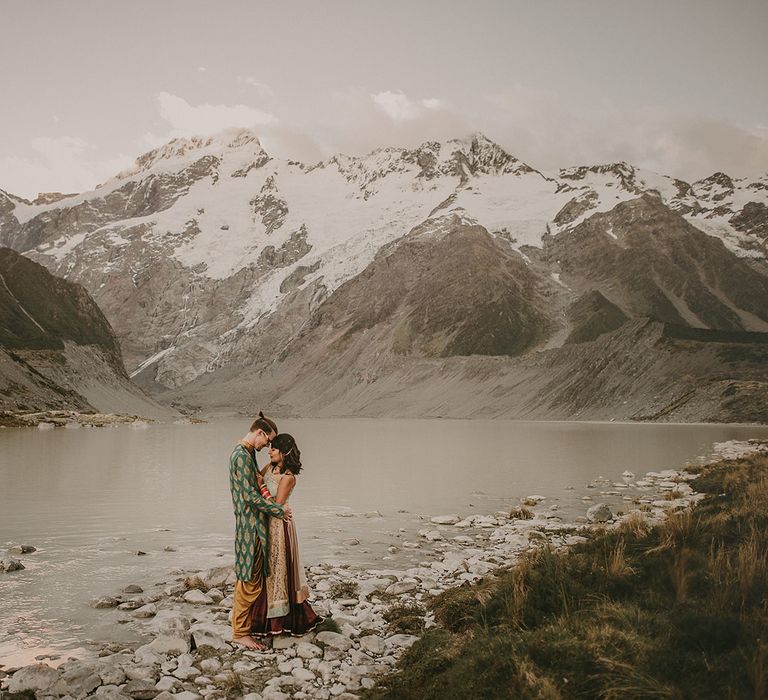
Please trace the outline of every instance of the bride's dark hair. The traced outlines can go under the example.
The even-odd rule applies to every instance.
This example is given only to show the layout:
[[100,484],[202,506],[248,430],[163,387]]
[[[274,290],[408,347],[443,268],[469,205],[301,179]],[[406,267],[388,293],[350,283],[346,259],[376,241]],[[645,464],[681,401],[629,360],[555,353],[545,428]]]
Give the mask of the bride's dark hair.
[[281,473],[288,471],[295,475],[299,474],[302,468],[300,451],[295,440],[290,434],[284,433],[279,433],[271,442],[272,447],[278,449],[283,456],[283,466]]

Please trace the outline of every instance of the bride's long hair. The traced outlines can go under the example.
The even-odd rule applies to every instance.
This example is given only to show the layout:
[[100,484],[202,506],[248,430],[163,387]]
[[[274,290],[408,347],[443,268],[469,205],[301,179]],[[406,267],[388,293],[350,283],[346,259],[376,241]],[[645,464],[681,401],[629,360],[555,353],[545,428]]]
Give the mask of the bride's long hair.
[[290,434],[284,433],[279,433],[271,442],[272,446],[280,451],[283,457],[283,465],[280,473],[288,471],[297,476],[302,469],[301,458],[301,454],[295,440]]

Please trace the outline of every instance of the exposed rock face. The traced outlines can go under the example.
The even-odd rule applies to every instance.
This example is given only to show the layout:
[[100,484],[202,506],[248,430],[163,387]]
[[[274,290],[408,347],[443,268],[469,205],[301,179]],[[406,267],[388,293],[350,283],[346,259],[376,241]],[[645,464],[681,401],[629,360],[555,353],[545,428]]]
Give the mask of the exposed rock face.
[[737,230],[751,236],[757,237],[765,243],[768,238],[768,206],[761,202],[747,202],[739,213],[733,216],[729,221]]
[[0,345],[11,350],[26,349],[63,350],[65,341],[70,341],[78,345],[97,345],[101,347],[114,365],[117,371],[123,371],[118,343],[108,322],[86,291],[81,286],[53,276],[42,266],[8,248],[0,248],[0,315],[2,322],[0,329]]
[[575,343],[593,340],[605,333],[618,329],[628,318],[624,312],[617,306],[613,304],[597,289],[586,293],[570,306],[567,311],[567,317],[573,328],[566,339],[566,343]]
[[115,335],[105,317],[85,290],[81,286],[53,276],[45,268],[8,248],[0,248],[0,400],[0,410],[17,410],[69,409],[83,411],[99,409],[138,412],[140,408],[152,414],[167,413],[130,384],[123,365]]
[[535,278],[519,255],[495,242],[484,228],[465,224],[453,216],[438,228],[431,226],[419,227],[402,240],[382,250],[376,260],[360,275],[341,286],[312,316],[311,325],[319,331],[308,336],[308,344],[315,346],[319,335],[334,339],[328,350],[333,353],[350,341],[351,336],[379,326],[388,326],[392,337],[388,349],[396,354],[444,357],[458,355],[517,355],[544,339],[553,325],[544,312],[545,302],[537,295]]
[[[482,376],[491,376],[515,357],[526,375],[539,371],[540,359],[527,354],[593,344],[640,318],[672,325],[732,332],[768,332],[764,218],[768,204],[768,178],[738,180],[721,173],[692,184],[618,163],[567,168],[551,178],[526,165],[480,134],[444,143],[428,142],[415,149],[385,148],[361,158],[339,155],[312,166],[269,158],[252,132],[237,129],[211,138],[178,139],[139,158],[134,166],[88,194],[27,201],[0,191],[0,240],[88,289],[114,327],[131,377],[165,400],[196,406],[252,407],[246,393],[230,387],[240,370],[263,372],[262,386],[297,412],[310,413],[314,399],[326,396],[325,410],[350,392],[382,408],[381,397],[420,382],[422,376],[442,377],[424,363],[459,359]],[[497,402],[498,387],[485,397],[492,410],[512,411],[517,399],[505,393],[506,409]],[[305,404],[287,399],[295,387],[316,392]],[[452,412],[458,393],[430,410]]]
[[[755,271],[742,259],[730,253],[719,239],[705,235],[651,194],[619,205],[609,212],[594,215],[568,233],[556,237],[545,245],[545,253],[551,261],[558,261],[566,283],[577,289],[592,287],[631,317],[648,317],[675,324],[722,330],[753,330],[768,331],[768,277]],[[614,328],[618,318],[614,312]]]

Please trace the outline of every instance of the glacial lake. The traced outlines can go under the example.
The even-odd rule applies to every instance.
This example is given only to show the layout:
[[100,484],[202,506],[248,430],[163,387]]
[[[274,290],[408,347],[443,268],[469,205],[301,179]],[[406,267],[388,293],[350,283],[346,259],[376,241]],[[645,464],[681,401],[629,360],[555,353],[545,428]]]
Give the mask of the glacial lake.
[[[114,618],[88,606],[89,599],[117,593],[131,582],[147,587],[166,578],[174,568],[200,569],[232,562],[233,520],[228,484],[228,459],[232,448],[247,430],[248,419],[225,420],[202,424],[157,424],[103,429],[0,429],[0,556],[9,544],[31,544],[37,552],[19,556],[27,569],[0,575],[0,665],[30,664],[39,654],[82,655],[84,640],[128,640],[131,634],[115,625]],[[415,541],[431,515],[506,512],[528,494],[543,494],[565,520],[584,514],[590,503],[583,503],[587,483],[600,476],[618,482],[626,469],[638,475],[693,463],[710,454],[714,442],[768,437],[768,427],[708,425],[452,420],[281,420],[280,429],[293,434],[301,449],[304,468],[292,499],[305,567],[323,561],[373,568],[407,569],[425,558],[421,550],[398,547],[396,554],[387,549],[406,540]],[[627,506],[620,497],[604,498],[616,511]]]

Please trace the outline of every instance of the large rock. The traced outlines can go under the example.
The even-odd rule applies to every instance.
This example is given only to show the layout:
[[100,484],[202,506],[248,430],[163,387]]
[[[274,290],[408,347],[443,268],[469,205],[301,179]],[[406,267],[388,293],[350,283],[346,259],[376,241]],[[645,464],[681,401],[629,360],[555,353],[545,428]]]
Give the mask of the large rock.
[[307,682],[315,680],[315,674],[311,671],[302,667],[292,669],[291,673],[294,677],[303,682]]
[[157,606],[153,603],[148,603],[138,608],[132,612],[132,616],[141,619],[145,619],[153,617],[157,614]]
[[383,655],[386,649],[384,640],[380,637],[375,635],[368,635],[360,638],[360,644],[363,650],[378,656]]
[[341,651],[345,651],[351,648],[353,643],[350,639],[341,634],[330,631],[324,631],[317,634],[316,639],[317,641],[327,647],[330,647]]
[[612,511],[608,505],[604,503],[597,503],[589,508],[587,512],[587,518],[589,522],[595,522],[602,523],[610,521],[613,517]]
[[402,581],[398,581],[389,586],[386,590],[386,593],[395,595],[399,595],[410,592],[414,591],[418,586],[416,582]]
[[183,599],[186,602],[196,605],[211,605],[215,602],[211,597],[201,591],[202,590],[193,589],[184,594]]
[[11,572],[25,569],[24,565],[18,560],[13,558],[7,558],[0,561],[0,571]]
[[98,609],[105,609],[117,607],[121,601],[116,598],[108,596],[101,597],[91,600],[89,604],[91,608]]
[[458,515],[441,515],[439,516],[435,516],[431,518],[431,522],[436,524],[449,525],[454,525],[462,520]]
[[397,648],[408,648],[418,640],[417,636],[405,634],[396,634],[386,638],[385,642],[388,648],[396,647]]
[[99,662],[92,660],[77,660],[63,664],[60,669],[62,675],[49,692],[63,696],[68,695],[74,698],[83,698],[91,693],[103,683],[99,672]]
[[180,681],[176,678],[172,676],[162,676],[158,681],[155,686],[158,691],[171,691],[179,685]]
[[156,615],[149,625],[152,630],[160,634],[170,635],[183,633],[188,631],[190,626],[190,620],[188,616],[177,610],[170,609],[163,609],[158,611]]
[[202,579],[207,590],[214,588],[223,588],[230,583],[234,583],[234,571],[232,566],[223,566],[209,569],[202,574]]
[[213,623],[198,623],[193,625],[190,629],[196,648],[201,649],[204,647],[209,647],[215,650],[231,650],[231,645],[229,644],[232,634],[232,630],[229,625],[225,625]]
[[27,690],[35,692],[40,691],[45,691],[56,683],[60,674],[58,670],[51,667],[46,664],[41,663],[24,667],[14,673],[9,682],[8,689],[10,693],[20,693]]
[[123,687],[123,693],[136,700],[152,700],[161,692],[155,687],[156,685],[152,680],[131,680]]
[[125,682],[126,676],[121,664],[132,657],[128,654],[117,654],[112,656],[101,658],[97,671],[104,685],[108,686],[112,685],[117,686]]
[[189,652],[191,647],[191,636],[189,632],[173,635],[159,635],[147,645],[159,654],[164,655],[184,653]]
[[154,680],[157,674],[157,666],[153,664],[136,663],[131,662],[123,664],[122,668],[128,680]]
[[298,657],[305,659],[321,658],[323,654],[322,649],[316,645],[308,642],[302,641],[296,646],[296,653]]
[[33,545],[22,544],[10,546],[8,550],[10,554],[26,554],[33,553],[38,550]]
[[189,630],[190,622],[188,617],[176,610],[160,610],[150,623],[150,628],[158,634],[148,646],[161,654],[178,654],[190,651],[191,637]]

